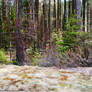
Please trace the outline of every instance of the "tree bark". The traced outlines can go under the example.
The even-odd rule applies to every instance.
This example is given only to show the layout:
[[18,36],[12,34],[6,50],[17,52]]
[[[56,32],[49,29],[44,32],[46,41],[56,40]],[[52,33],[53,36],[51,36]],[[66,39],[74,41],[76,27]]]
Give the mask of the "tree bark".
[[49,0],[49,9],[48,18],[48,22],[49,34],[49,46],[51,46],[51,0]]
[[56,28],[56,0],[54,0],[54,4],[53,15],[53,26],[55,30]]
[[83,0],[82,4],[83,6],[83,29],[81,30],[85,31],[85,0]]
[[61,28],[61,0],[57,0],[57,30],[58,32]]
[[36,27],[37,39],[37,45],[38,49],[40,46],[39,42],[40,36],[39,32],[40,34],[39,27],[39,0],[35,0],[35,19]]
[[44,23],[44,37],[45,35],[44,39],[45,37],[44,42],[44,47],[46,47],[47,39],[48,39],[47,32],[47,17],[46,10],[47,12],[46,7],[46,0],[44,0],[43,3],[43,17],[44,21],[43,19]]
[[16,18],[17,16],[16,23],[16,58],[20,66],[21,65],[30,65],[30,60],[28,58],[25,47],[24,46],[22,38],[22,31],[21,33],[22,27],[22,0],[16,0]]
[[66,26],[65,28],[66,24],[66,0],[64,0],[64,12],[63,23],[63,30],[66,30]]
[[77,4],[76,2],[77,6],[77,18],[79,22],[78,23],[78,27],[79,25],[81,29],[81,21],[80,23],[81,19],[81,0],[77,0]]
[[76,4],[76,0],[72,0],[72,13],[73,15],[77,13],[76,10],[77,10],[76,7],[77,9]]

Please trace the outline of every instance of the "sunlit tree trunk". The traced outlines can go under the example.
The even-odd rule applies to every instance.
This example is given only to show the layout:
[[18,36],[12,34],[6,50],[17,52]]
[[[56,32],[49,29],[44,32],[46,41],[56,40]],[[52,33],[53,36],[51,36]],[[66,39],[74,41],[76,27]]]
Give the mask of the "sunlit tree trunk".
[[79,20],[78,25],[78,27],[79,25],[81,29],[81,21],[80,23],[81,19],[81,0],[77,0],[77,4],[76,2],[77,6],[77,19]]
[[87,21],[88,20],[87,15],[88,15],[87,12],[88,14],[87,10],[88,12],[87,8],[88,8],[87,4],[88,0],[85,0],[85,32],[89,31],[86,29],[88,29],[87,26],[88,26]]

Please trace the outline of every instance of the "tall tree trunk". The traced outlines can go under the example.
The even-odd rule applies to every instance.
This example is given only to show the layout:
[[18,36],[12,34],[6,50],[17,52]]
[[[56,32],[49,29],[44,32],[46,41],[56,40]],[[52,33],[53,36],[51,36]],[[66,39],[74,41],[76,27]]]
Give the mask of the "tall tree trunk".
[[[35,17],[34,4],[34,0],[32,0],[32,22],[33,20],[32,24],[33,22],[32,29],[34,32],[34,36],[36,36],[35,32],[36,34],[35,27]],[[34,39],[33,46],[33,51],[35,51],[35,45],[36,43]]]
[[92,6],[90,9],[90,30],[92,34]]
[[83,29],[81,30],[85,31],[85,0],[83,0],[82,4],[83,6]]
[[44,23],[44,34],[45,38],[44,41],[44,45],[46,48],[46,43],[48,38],[46,37],[48,37],[47,34],[47,19],[46,15],[47,17],[46,10],[47,12],[46,7],[46,0],[44,0],[43,3],[43,17],[44,21],[43,19]]
[[66,0],[64,0],[64,12],[63,23],[63,30],[66,30],[66,26],[65,28],[66,24]]
[[10,2],[11,1],[7,0],[7,22],[8,26],[7,24],[8,28],[7,26],[8,30],[9,40],[9,44],[10,56],[10,61],[12,61],[12,53],[11,40],[11,35],[10,22]]
[[59,31],[61,28],[61,0],[57,0],[57,30]]
[[87,12],[88,14],[87,10],[88,12],[87,7],[88,9],[87,4],[88,0],[85,0],[85,32],[89,31],[87,29],[87,14],[88,16]]
[[17,16],[16,23],[16,57],[19,63],[19,65],[30,65],[30,62],[27,55],[26,50],[23,43],[22,36],[22,31],[21,33],[22,27],[22,0],[16,0],[16,18]]
[[71,16],[71,1],[69,0],[68,10],[69,8],[68,13],[68,18],[72,17]]
[[49,8],[48,19],[48,23],[49,35],[49,44],[51,47],[51,0],[49,0]]
[[81,19],[81,0],[77,0],[77,4],[76,2],[77,6],[77,18],[79,22],[78,21],[78,25],[81,29],[81,21],[80,23]]
[[[2,34],[2,17],[1,13],[2,15],[1,6],[0,4],[0,45],[2,41],[2,36],[1,38]],[[0,47],[1,49],[1,44]],[[1,3],[1,2],[0,1],[0,3]]]
[[39,42],[39,36],[40,36],[39,32],[40,34],[39,29],[39,0],[35,0],[35,16],[36,22],[35,20],[36,24],[36,28],[37,38],[38,42],[37,40],[38,49],[40,45]]
[[[0,33],[2,29],[2,16],[1,5],[0,6]],[[0,1],[0,3],[1,3],[1,2]],[[1,39],[0,38],[0,40],[1,40]]]
[[77,11],[76,6],[76,0],[72,0],[72,14],[76,14],[76,9]]
[[89,6],[89,0],[87,2],[87,30],[89,33],[89,9],[90,11]]
[[54,0],[54,4],[53,13],[53,26],[55,30],[56,28],[56,0]]
[[31,28],[31,23],[30,10],[31,6],[30,5],[30,1],[25,1],[27,2],[27,6],[26,9],[27,13],[28,25],[28,31],[30,34]]
[[90,8],[91,4],[90,6],[90,0],[87,1],[87,5],[88,9],[87,7],[88,13],[87,11],[88,23],[87,21],[88,27],[88,32],[92,31],[90,29],[91,18],[90,20],[90,18],[91,14],[90,16]]

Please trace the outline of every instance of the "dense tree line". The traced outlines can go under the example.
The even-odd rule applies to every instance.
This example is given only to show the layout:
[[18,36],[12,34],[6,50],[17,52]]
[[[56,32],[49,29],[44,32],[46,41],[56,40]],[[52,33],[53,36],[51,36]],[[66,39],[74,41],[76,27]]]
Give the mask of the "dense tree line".
[[[68,0],[64,0],[64,2],[61,0],[41,0],[43,1],[37,0],[0,0],[0,45],[1,43],[0,48],[4,48],[8,49],[10,47],[16,47],[16,57],[20,65],[30,65],[30,61],[28,58],[26,50],[31,46],[32,46],[33,53],[34,52],[36,48],[40,50],[39,51],[46,48],[48,45],[50,49],[52,45],[51,40],[52,42],[52,33],[55,32],[63,31],[67,31],[66,26],[66,25],[70,18],[72,18],[75,14],[77,21],[78,19],[78,25],[80,28],[81,29],[77,31],[91,32],[92,28],[92,9],[91,4],[92,4],[91,0]],[[12,43],[13,41],[14,43],[14,44]]]

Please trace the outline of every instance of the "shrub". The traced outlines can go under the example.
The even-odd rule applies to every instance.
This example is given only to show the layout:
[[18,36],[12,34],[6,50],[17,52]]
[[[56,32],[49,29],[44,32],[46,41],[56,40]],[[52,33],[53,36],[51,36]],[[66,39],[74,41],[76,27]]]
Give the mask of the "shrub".
[[54,33],[54,37],[53,35],[54,39],[55,42],[56,40],[57,49],[60,53],[61,51],[61,53],[72,49],[72,50],[76,50],[74,49],[78,48],[79,45],[81,47],[82,45],[82,47],[89,44],[89,41],[88,40],[92,38],[89,34],[90,33],[84,32],[80,31],[82,32],[78,31],[80,30],[80,26],[77,24],[81,21],[77,20],[76,14],[71,18],[70,18],[68,22],[66,24],[66,31],[65,31],[58,33]]
[[14,65],[18,65],[20,64],[16,61],[12,61],[12,64]]
[[4,51],[0,50],[0,63],[6,63],[8,58],[5,54]]

